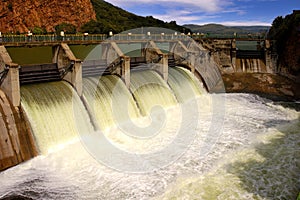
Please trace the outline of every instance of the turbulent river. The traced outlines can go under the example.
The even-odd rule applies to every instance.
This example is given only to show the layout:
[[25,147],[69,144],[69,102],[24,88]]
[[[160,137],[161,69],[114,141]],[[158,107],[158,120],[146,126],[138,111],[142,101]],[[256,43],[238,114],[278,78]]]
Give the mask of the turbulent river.
[[[93,136],[78,134],[75,129],[88,132],[94,128],[86,120],[89,116],[82,105],[76,108],[82,113],[81,118],[70,113],[74,112],[66,102],[81,103],[80,99],[73,96],[71,88],[64,83],[53,83],[50,90],[46,85],[22,88],[22,104],[28,116],[40,148],[41,155],[26,162],[6,170],[0,173],[0,198],[49,199],[218,199],[222,200],[227,199],[268,199],[296,199],[300,188],[300,129],[299,112],[251,94],[206,94],[200,91],[191,99],[183,99],[190,94],[179,95],[176,91],[176,78],[182,79],[188,75],[179,70],[172,72],[170,85],[175,95],[171,95],[165,83],[146,84],[147,88],[135,89],[142,81],[133,74],[134,83],[130,89],[133,94],[128,103],[129,116],[136,119],[137,127],[149,126],[153,123],[159,124],[157,134],[148,136],[145,130],[145,137],[137,137],[126,132],[126,120],[121,127],[112,121],[102,122],[103,116],[96,111],[109,112],[102,109],[109,107],[105,99],[100,99],[102,95],[113,98],[113,94],[108,93],[111,84],[118,85],[118,80],[113,77],[103,80],[103,88],[99,87],[95,88],[98,99],[94,104],[88,93],[83,93],[90,112],[95,114],[95,120],[104,131],[96,139],[106,138],[115,147],[133,155],[153,155],[143,169],[137,160],[125,156],[120,158],[106,149],[102,150],[103,154],[108,153],[113,162],[100,161],[87,146],[85,139]],[[143,102],[143,111],[139,113],[133,101],[139,101],[139,97],[155,99],[166,102],[156,110],[153,101]],[[36,99],[32,90],[44,95],[54,88],[56,92],[52,93],[53,99]],[[93,79],[85,79],[85,87],[93,87]],[[144,94],[146,90],[162,91],[159,93]],[[56,113],[60,108],[64,110],[58,119]],[[170,153],[162,151],[169,146],[172,146]],[[48,136],[48,126],[54,137]],[[151,119],[146,114],[150,112],[154,113]],[[127,117],[121,113],[120,121]],[[115,157],[119,165],[114,165]],[[153,152],[161,152],[161,154],[150,154]],[[196,88],[193,82],[190,87]],[[43,104],[47,101],[51,106]],[[148,72],[150,77],[155,75]],[[126,91],[125,96],[131,95]],[[178,98],[179,104],[174,103]],[[179,133],[185,137],[180,138]],[[160,98],[161,94],[167,95]],[[60,101],[55,97],[60,96]],[[66,95],[60,95],[59,91]],[[32,123],[39,120],[37,124]]]
[[[217,139],[211,138],[215,143],[210,151],[201,155],[203,138],[210,126],[211,114],[208,109],[206,114],[201,116],[196,136],[191,144],[181,157],[166,167],[147,173],[123,173],[100,164],[86,151],[81,142],[77,141],[67,145],[60,149],[47,155],[37,157],[27,162],[0,173],[0,197],[26,197],[36,199],[178,199],[296,199],[300,186],[300,136],[299,132],[300,128],[299,115],[296,111],[288,109],[250,94],[218,94],[210,98],[216,98],[224,95],[226,99],[225,107],[226,111],[223,127]],[[204,96],[197,98],[198,104],[203,105],[209,101],[210,97]]]

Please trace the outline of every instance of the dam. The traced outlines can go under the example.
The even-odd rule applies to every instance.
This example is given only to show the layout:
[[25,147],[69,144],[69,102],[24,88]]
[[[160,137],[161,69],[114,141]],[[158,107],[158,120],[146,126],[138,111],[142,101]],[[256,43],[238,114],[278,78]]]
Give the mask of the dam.
[[[17,43],[0,46],[2,105],[1,148],[1,170],[29,159],[41,153],[45,153],[55,144],[67,142],[77,132],[71,127],[76,127],[71,110],[59,119],[53,118],[44,118],[44,113],[51,112],[43,106],[57,103],[67,105],[73,101],[69,98],[73,96],[78,107],[85,118],[91,118],[91,124],[87,121],[84,127],[88,127],[84,132],[90,132],[96,129],[104,130],[115,124],[110,102],[115,98],[115,109],[122,110],[122,104],[129,102],[128,112],[118,117],[121,122],[129,118],[137,118],[151,114],[151,108],[156,105],[160,105],[164,107],[174,106],[179,102],[183,102],[205,91],[224,90],[221,76],[217,67],[209,56],[209,52],[202,48],[193,40],[189,38],[182,39],[166,38],[152,39],[120,40],[120,35],[118,39],[112,38],[99,44],[68,44],[63,42],[50,44],[25,43],[21,45]],[[125,96],[117,98],[113,96],[114,87],[118,87]],[[44,128],[50,121],[54,121],[55,127]],[[40,108],[34,112],[42,112],[39,114],[32,112],[33,104]],[[179,87],[186,87],[185,93],[179,92]],[[55,121],[68,121],[60,126]],[[93,105],[102,110],[100,113],[95,111]],[[36,135],[36,133],[45,137],[40,139]],[[140,87],[151,87],[146,90]],[[58,99],[63,101],[55,103]],[[52,144],[47,144],[50,139]],[[191,86],[193,92],[189,92]],[[66,130],[63,134],[61,130]],[[124,99],[123,103],[120,99]],[[62,112],[58,110],[54,112]]]
[[[249,94],[215,94],[222,89],[221,72],[240,69],[247,73],[268,69],[263,67],[253,68],[251,63],[243,68],[235,67],[234,50],[232,40],[206,41],[216,47],[223,45],[226,50],[209,51],[200,45],[186,38],[173,38],[166,35],[157,37],[123,41],[118,38],[99,43],[81,43],[77,44],[67,41],[51,43],[22,42],[1,46],[1,59],[0,126],[1,130],[0,147],[1,169],[5,169],[0,174],[0,199],[26,198],[43,199],[161,199],[272,199],[276,198],[295,199],[298,193],[299,171],[297,164],[299,160],[299,112],[255,95]],[[254,56],[265,64],[265,57],[255,52]],[[249,59],[249,52],[237,56],[242,59]],[[220,58],[228,64],[217,63]]]

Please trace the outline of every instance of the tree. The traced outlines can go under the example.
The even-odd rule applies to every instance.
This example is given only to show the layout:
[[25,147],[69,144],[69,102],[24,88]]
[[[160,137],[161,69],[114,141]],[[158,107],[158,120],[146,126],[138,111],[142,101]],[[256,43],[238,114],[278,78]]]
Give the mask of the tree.
[[94,20],[92,20],[86,23],[80,28],[81,32],[85,32],[93,34],[98,34],[103,33],[103,25],[101,23]]
[[75,34],[76,32],[76,26],[72,24],[67,23],[63,22],[65,23],[62,23],[58,25],[55,26],[55,30],[58,35],[59,35],[61,31],[64,31],[64,33],[69,34]]
[[277,16],[279,17],[276,17],[272,23],[272,28],[276,29],[281,28],[279,27],[283,24],[284,20],[282,16]]
[[36,35],[40,35],[48,33],[47,32],[45,28],[37,27],[35,27],[32,29],[32,33]]
[[[272,26],[268,34],[268,38],[275,41],[275,50],[277,51],[279,63],[283,63],[286,66],[288,66],[290,72],[294,72],[296,75],[298,69],[299,72],[300,70],[295,63],[296,63],[300,62],[296,60],[293,60],[298,58],[291,58],[290,54],[291,55],[298,55],[295,52],[299,52],[296,40],[297,40],[298,36],[298,32],[300,32],[300,14],[296,12],[293,12],[295,13],[285,16],[284,18],[280,16],[276,18],[275,19],[272,24]],[[294,53],[295,54],[291,54],[293,51]],[[288,64],[288,63],[292,63],[293,64]]]

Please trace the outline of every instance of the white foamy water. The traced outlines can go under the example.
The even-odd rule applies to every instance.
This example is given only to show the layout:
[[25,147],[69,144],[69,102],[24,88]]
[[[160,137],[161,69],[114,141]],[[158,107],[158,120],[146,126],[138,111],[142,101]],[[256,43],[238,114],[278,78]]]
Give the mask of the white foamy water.
[[[254,95],[244,94],[219,94],[217,95],[203,95],[197,100],[199,107],[198,125],[196,129],[196,136],[181,157],[168,165],[148,173],[129,173],[118,171],[97,162],[86,150],[81,142],[75,142],[64,146],[64,148],[50,154],[38,157],[0,173],[0,198],[11,197],[27,197],[35,199],[231,199],[295,199],[300,188],[300,131],[299,112],[269,102]],[[165,147],[175,136],[174,126],[167,126],[158,135],[144,143],[140,141],[136,143],[133,139],[129,139],[122,135],[121,130],[111,129],[104,133],[106,137],[120,147],[130,151],[139,152],[139,148],[147,153],[153,146],[153,151]],[[219,99],[224,96],[226,97],[223,127],[216,127],[220,130],[219,134],[212,135],[210,130],[215,127],[211,118],[219,112],[212,112],[211,99]],[[181,114],[179,108],[175,107],[166,112],[174,117],[167,118],[170,124],[178,121]],[[186,121],[184,125],[190,126]],[[196,118],[191,116],[191,120]]]

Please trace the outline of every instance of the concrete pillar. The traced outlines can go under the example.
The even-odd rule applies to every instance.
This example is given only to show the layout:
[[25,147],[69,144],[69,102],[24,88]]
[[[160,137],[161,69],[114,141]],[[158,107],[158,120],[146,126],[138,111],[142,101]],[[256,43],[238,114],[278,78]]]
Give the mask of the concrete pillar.
[[[68,72],[64,78],[63,79],[67,81],[72,84],[72,85],[75,89],[80,97],[81,95],[82,97],[82,62],[80,61],[74,61],[74,65],[73,66],[72,71]],[[73,62],[72,60],[71,62]]]
[[265,47],[266,49],[270,49],[271,45],[271,44],[270,40],[265,40]]
[[113,71],[112,73],[120,76],[124,82],[127,88],[131,87],[130,86],[130,57],[125,55],[119,47],[117,43],[115,42],[110,42],[108,43],[103,45],[102,55],[101,58],[107,60],[107,64],[110,65],[113,63],[117,66],[116,67]]
[[146,48],[148,43],[146,42],[142,42],[141,45],[141,55],[142,57],[146,57]]
[[189,52],[191,52],[181,41],[177,41],[175,42],[171,45],[170,52],[174,53],[174,57],[176,60],[181,58],[185,58]]
[[195,52],[191,50],[188,49],[181,41],[177,41],[177,42],[173,44],[171,51],[171,52],[175,53],[174,54],[175,59],[176,57],[180,59],[181,58],[185,58],[185,62],[184,60],[183,63],[180,63],[186,65],[190,70],[194,75],[195,73],[195,65],[196,59],[195,55],[198,50],[199,53],[200,49],[201,48],[198,48],[194,47],[195,43],[189,45],[193,50],[197,50]]
[[188,63],[190,69],[193,74],[195,74],[195,60],[196,62],[195,54],[191,52],[189,52],[188,55],[189,56]]
[[102,57],[102,59],[106,59],[108,65],[114,62],[121,57],[125,56],[121,49],[119,47],[116,42],[111,42],[107,44],[103,44]]
[[130,57],[128,56],[123,56],[122,58],[123,60],[121,68],[122,68],[121,72],[121,76],[127,88],[131,87],[130,86]]
[[8,72],[0,87],[5,93],[8,97],[13,106],[15,106],[15,107],[20,105],[20,92],[19,73],[19,68],[18,64],[13,63],[11,58],[6,49],[4,46],[0,46],[0,72],[4,71],[7,68]]
[[167,82],[168,78],[168,56],[169,55],[165,54],[160,55],[163,57],[160,59],[159,63],[156,68],[156,72],[157,70],[161,76],[162,76],[163,80]]
[[236,46],[236,41],[237,40],[233,39],[231,45],[232,49],[231,47],[231,63],[235,73],[236,71],[237,73],[236,64],[237,64],[236,61],[237,63],[236,54],[237,53]]
[[273,54],[271,46],[271,41],[269,40],[265,40],[265,57],[266,69],[267,73],[276,73],[278,72],[277,67],[277,55],[275,54]]
[[145,46],[144,51],[144,55],[146,58],[147,63],[151,63],[154,60],[159,59],[158,64],[155,65],[154,70],[158,72],[166,82],[168,79],[168,55],[163,53],[162,52],[157,46],[154,41],[149,41]]
[[53,62],[57,63],[58,69],[62,70],[63,69],[68,70],[67,67],[73,67],[67,73],[64,77],[63,79],[67,81],[74,87],[80,97],[82,94],[82,64],[81,60],[76,58],[71,50],[67,44],[63,43],[59,46],[55,47],[54,51],[54,55]]

